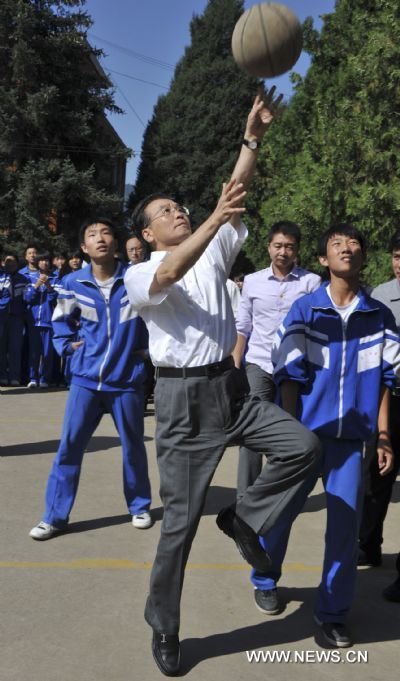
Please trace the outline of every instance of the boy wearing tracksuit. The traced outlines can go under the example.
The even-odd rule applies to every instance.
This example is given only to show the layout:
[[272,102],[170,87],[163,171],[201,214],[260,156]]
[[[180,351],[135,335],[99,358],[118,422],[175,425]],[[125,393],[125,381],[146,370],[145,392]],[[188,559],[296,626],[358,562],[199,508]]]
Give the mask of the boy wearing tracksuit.
[[26,277],[18,271],[18,258],[16,254],[7,251],[3,263],[3,269],[0,273],[0,385],[20,386],[21,360],[23,337],[25,309],[24,298],[24,292],[28,282]]
[[[144,446],[143,387],[144,370],[143,355],[147,345],[147,330],[143,322],[129,302],[123,280],[126,267],[114,258],[116,243],[113,223],[104,217],[86,221],[80,230],[81,248],[90,257],[91,263],[88,267],[70,274],[64,280],[64,288],[59,292],[58,303],[53,315],[54,343],[57,352],[64,357],[71,356],[71,382],[60,443],[48,481],[45,499],[45,510],[42,521],[30,531],[30,537],[41,540],[48,539],[66,528],[77,491],[84,452],[104,413],[110,412],[121,439],[123,458],[123,479],[125,499],[135,527],[146,530],[152,523],[149,511],[151,499],[150,484],[148,476],[146,451]],[[77,312],[80,320],[77,340]]]
[[51,258],[49,253],[37,254],[35,261],[38,269],[29,274],[29,282],[25,290],[24,298],[30,309],[33,325],[29,339],[29,388],[48,388],[51,381],[53,364],[52,325],[51,321],[57,297],[57,292],[55,287],[56,279],[51,273]]
[[382,475],[389,473],[393,459],[389,430],[389,395],[400,369],[400,341],[392,313],[384,304],[371,298],[360,286],[359,279],[365,258],[364,239],[360,232],[350,225],[340,224],[332,227],[321,237],[319,245],[319,260],[329,271],[330,281],[294,303],[277,335],[273,356],[275,366],[274,377],[280,392],[283,407],[319,436],[322,444],[323,456],[309,481],[308,491],[298,495],[287,516],[262,541],[272,560],[271,570],[267,573],[252,573],[252,580],[256,589],[275,592],[287,546],[291,525],[320,474],[325,488],[327,508],[327,522],[323,571],[315,609],[315,619],[327,641],[337,647],[348,647],[353,643],[344,623],[353,598],[356,576],[358,550],[357,541],[363,501],[363,462],[364,444],[378,428],[378,464]]

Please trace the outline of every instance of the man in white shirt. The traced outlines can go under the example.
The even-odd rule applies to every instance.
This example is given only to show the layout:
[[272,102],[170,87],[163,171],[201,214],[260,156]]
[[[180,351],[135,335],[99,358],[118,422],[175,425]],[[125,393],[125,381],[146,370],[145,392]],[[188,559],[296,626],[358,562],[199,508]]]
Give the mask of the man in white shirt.
[[157,451],[164,515],[156,558],[153,567],[145,617],[153,630],[153,656],[160,670],[167,675],[177,675],[180,667],[179,631],[180,617],[180,600],[186,563],[202,512],[206,493],[217,465],[226,447],[233,444],[242,444],[256,451],[268,453],[269,460],[254,485],[249,488],[235,508],[223,509],[218,515],[217,524],[235,543],[246,560],[261,570],[269,563],[269,557],[260,549],[259,536],[270,528],[304,483],[319,455],[319,443],[316,437],[274,404],[246,401],[247,383],[241,371],[234,368],[231,353],[237,339],[232,309],[226,287],[226,279],[247,233],[241,219],[244,198],[256,165],[258,149],[282,97],[273,102],[274,87],[264,100],[258,95],[248,117],[244,139],[232,179],[224,186],[215,210],[205,222],[192,234],[187,210],[166,194],[154,194],[144,199],[136,208],[132,217],[135,226],[154,249],[150,261],[131,267],[124,278],[129,300],[140,312],[148,328],[150,339],[149,347],[157,378],[155,393]]

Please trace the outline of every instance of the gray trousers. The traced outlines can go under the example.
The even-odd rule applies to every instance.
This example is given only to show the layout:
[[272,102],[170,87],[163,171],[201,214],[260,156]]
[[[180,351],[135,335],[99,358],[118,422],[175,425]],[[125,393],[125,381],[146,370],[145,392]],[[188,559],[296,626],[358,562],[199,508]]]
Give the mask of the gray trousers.
[[180,624],[180,601],[186,563],[203,509],[206,493],[223,452],[229,445],[244,445],[254,451],[267,454],[268,462],[255,482],[246,492],[236,508],[237,514],[259,534],[265,534],[274,524],[303,485],[320,453],[320,446],[317,437],[289,415],[274,404],[246,399],[247,381],[244,372],[235,368],[216,376],[196,378],[158,378],[155,390],[157,456],[160,476],[160,493],[164,509],[160,538],[150,580],[150,591],[145,610],[145,618],[152,628],[160,633],[177,634]]
[[[243,496],[247,488],[254,483],[261,471],[263,464],[263,456],[242,446],[239,451],[237,482],[237,500],[239,501]],[[246,365],[246,374],[249,385],[251,397],[256,397],[262,401],[274,402],[276,388],[271,374],[266,372],[256,364],[250,363]]]

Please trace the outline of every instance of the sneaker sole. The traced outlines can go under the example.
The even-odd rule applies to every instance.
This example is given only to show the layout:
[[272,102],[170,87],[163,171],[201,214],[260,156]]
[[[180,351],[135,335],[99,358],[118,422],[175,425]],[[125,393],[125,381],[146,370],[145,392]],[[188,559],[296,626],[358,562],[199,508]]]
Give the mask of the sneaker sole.
[[353,641],[341,642],[329,637],[323,630],[322,628],[323,622],[319,620],[319,618],[318,617],[314,615],[314,620],[316,623],[321,629],[321,633],[325,640],[333,646],[339,648],[345,648],[352,647],[353,645]]
[[282,611],[283,613],[284,608],[283,606],[277,609],[273,610],[266,610],[262,608],[255,602],[255,607],[262,613],[268,616],[269,615],[276,615],[281,613]]

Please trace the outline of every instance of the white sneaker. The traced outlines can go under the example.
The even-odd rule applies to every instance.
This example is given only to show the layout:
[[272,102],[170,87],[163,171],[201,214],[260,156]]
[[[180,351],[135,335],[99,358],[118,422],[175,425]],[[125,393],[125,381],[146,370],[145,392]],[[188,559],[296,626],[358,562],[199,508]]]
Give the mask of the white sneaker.
[[45,382],[41,382],[39,385],[40,390],[41,389],[45,389],[49,388],[49,384]]
[[18,387],[20,386],[20,382],[17,380],[11,380],[10,382],[10,386],[14,387]]
[[35,380],[31,380],[28,384],[27,387],[31,389],[37,388],[37,382]]
[[33,539],[40,540],[46,540],[51,538],[62,531],[62,530],[51,525],[43,521],[41,521],[38,525],[33,528],[32,529],[29,534]]
[[147,511],[142,512],[142,513],[132,516],[132,523],[135,528],[142,529],[148,529],[153,525],[153,521],[149,512]]

